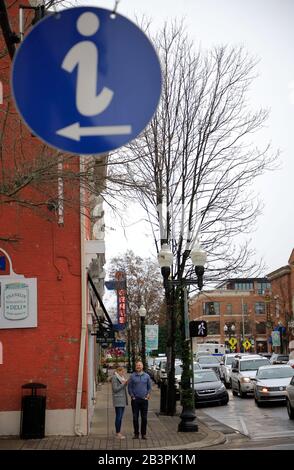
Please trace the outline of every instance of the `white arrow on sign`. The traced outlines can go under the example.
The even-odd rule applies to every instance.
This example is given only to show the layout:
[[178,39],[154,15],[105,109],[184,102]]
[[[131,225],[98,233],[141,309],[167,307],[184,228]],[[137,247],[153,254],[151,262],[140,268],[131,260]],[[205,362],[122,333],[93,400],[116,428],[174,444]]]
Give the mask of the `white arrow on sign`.
[[97,136],[118,135],[126,135],[132,133],[132,126],[128,125],[108,126],[99,126],[85,127],[81,127],[79,122],[70,125],[55,132],[59,135],[76,141],[80,141],[81,136]]

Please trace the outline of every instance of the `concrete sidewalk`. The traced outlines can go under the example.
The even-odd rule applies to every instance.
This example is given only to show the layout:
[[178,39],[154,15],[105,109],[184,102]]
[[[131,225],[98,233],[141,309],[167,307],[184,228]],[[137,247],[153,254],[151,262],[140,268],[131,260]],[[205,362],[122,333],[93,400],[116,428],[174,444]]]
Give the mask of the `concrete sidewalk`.
[[197,421],[199,428],[198,432],[192,433],[177,433],[181,407],[178,405],[177,415],[172,417],[159,414],[160,404],[160,390],[153,385],[152,397],[149,404],[147,435],[147,440],[133,440],[133,430],[131,406],[126,407],[123,419],[122,432],[127,438],[119,441],[115,436],[115,430],[114,426],[115,416],[112,400],[111,383],[100,384],[97,396],[95,411],[89,436],[54,436],[31,440],[22,440],[18,438],[0,438],[0,449],[35,450],[99,450],[109,450],[168,449],[199,449],[222,444],[226,440],[223,433],[208,428],[199,418]]

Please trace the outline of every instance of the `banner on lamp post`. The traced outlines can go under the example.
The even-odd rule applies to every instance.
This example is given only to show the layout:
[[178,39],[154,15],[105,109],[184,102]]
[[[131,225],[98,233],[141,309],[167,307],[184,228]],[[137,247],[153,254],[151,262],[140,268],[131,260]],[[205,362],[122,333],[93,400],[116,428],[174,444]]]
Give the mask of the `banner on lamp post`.
[[277,347],[281,346],[280,336],[280,332],[278,331],[272,331],[271,335],[272,339],[272,345],[273,347]]
[[147,351],[156,350],[158,349],[158,325],[146,325],[145,328],[145,335],[146,349]]

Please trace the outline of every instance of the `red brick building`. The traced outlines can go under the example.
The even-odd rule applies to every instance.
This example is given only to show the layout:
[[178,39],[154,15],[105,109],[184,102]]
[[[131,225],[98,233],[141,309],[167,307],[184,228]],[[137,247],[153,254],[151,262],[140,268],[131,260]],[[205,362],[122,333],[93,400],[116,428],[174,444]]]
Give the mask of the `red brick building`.
[[[191,320],[203,320],[207,321],[208,327],[208,335],[205,341],[216,341],[220,343],[226,343],[228,347],[232,350],[233,348],[229,346],[229,341],[232,337],[236,339],[235,351],[239,351],[246,350],[250,352],[266,352],[270,346],[269,341],[269,337],[271,333],[271,328],[269,322],[269,314],[270,284],[268,278],[249,278],[247,279],[230,279],[214,290],[201,292],[190,300],[189,316]],[[248,341],[245,348],[242,343],[247,339]]]
[[281,325],[284,333],[282,338],[283,342],[282,347],[283,352],[285,352],[289,349],[294,350],[294,343],[293,345],[294,337],[294,251],[293,249],[288,261],[288,264],[268,274],[267,276],[271,283],[272,289],[272,294],[270,302],[273,323],[274,327]]
[[[0,212],[1,222],[0,241],[0,320],[0,435],[18,435],[20,431],[22,385],[29,383],[41,383],[46,385],[47,402],[46,407],[45,434],[87,434],[89,428],[95,400],[96,370],[97,355],[95,337],[91,335],[95,320],[90,304],[87,274],[91,272],[100,293],[103,287],[104,242],[103,212],[101,208],[101,201],[93,200],[91,206],[100,208],[96,214],[95,240],[91,240],[93,229],[84,213],[78,206],[66,208],[60,203],[56,212],[53,204],[38,205],[40,198],[40,188],[27,186],[22,195],[30,199],[31,204],[25,204],[5,197],[1,191]],[[1,168],[0,187],[4,190],[4,176],[17,173],[19,163],[29,156],[33,159],[42,151],[43,145],[21,125],[9,96],[10,57],[4,54],[0,63],[0,79],[4,92],[3,103],[0,99]],[[13,3],[8,12],[14,30],[18,29],[18,3]],[[56,200],[60,202],[63,197],[60,193],[60,181],[51,181],[47,189],[56,194]],[[80,186],[76,183],[71,188],[69,184],[63,188],[64,194],[73,193],[80,199]],[[0,52],[6,49],[0,32]],[[42,187],[44,196],[46,185]],[[77,157],[75,165],[80,164]]]

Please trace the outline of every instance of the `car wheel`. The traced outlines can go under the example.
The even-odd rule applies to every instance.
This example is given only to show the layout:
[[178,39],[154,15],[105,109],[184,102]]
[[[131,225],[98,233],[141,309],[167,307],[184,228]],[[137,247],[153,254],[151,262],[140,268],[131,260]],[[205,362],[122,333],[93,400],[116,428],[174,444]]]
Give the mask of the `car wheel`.
[[289,400],[287,398],[287,410],[289,418],[290,419],[294,419],[294,408],[292,408]]
[[239,394],[240,398],[243,398],[247,396],[247,394],[246,393],[242,391],[240,382],[239,384]]
[[221,401],[220,404],[220,405],[224,406],[227,405],[229,400],[227,399],[225,399]]

